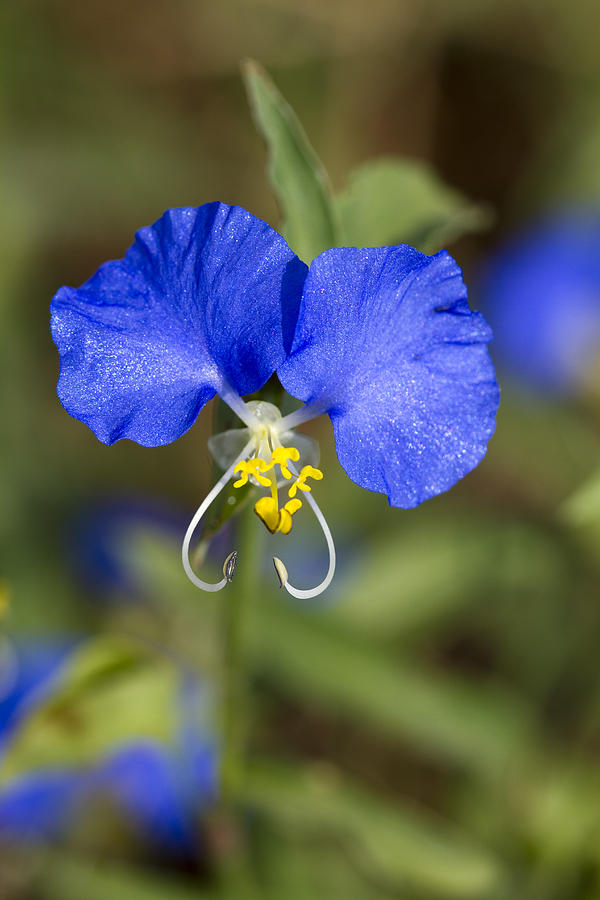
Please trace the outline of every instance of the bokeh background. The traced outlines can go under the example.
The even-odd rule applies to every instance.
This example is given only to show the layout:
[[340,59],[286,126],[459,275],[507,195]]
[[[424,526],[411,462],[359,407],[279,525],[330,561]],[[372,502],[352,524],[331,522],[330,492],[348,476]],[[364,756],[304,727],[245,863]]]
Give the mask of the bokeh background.
[[[600,6],[586,0],[368,0],[159,0],[7,1],[0,8],[2,143],[0,273],[2,395],[0,731],[0,897],[56,900],[202,897],[497,898],[598,900],[600,896],[600,479],[600,394],[597,387],[600,340],[584,353],[570,324],[584,296],[588,337],[600,322],[600,58],[597,51]],[[238,64],[247,56],[262,62],[298,115],[338,191],[355,166],[382,155],[421,159],[483,210],[478,227],[448,246],[464,269],[471,299],[503,337],[492,348],[503,390],[497,431],[481,466],[447,494],[405,513],[353,485],[338,466],[327,421],[306,427],[321,443],[325,477],[318,495],[336,537],[341,561],[333,588],[309,607],[291,603],[274,585],[266,539],[254,536],[256,557],[266,560],[245,610],[243,733],[249,764],[241,777],[236,817],[222,810],[216,785],[223,630],[221,600],[198,594],[180,571],[179,544],[189,517],[210,486],[214,471],[206,446],[216,410],[206,409],[190,432],[169,447],[147,449],[125,441],[108,449],[61,408],[54,394],[59,363],[48,333],[48,303],[60,284],[79,285],[106,259],[122,256],[137,228],[152,222],[168,207],[218,200],[241,205],[277,227],[280,214],[265,172],[266,150],[252,122]],[[533,361],[547,346],[537,341],[550,318],[571,361],[570,378],[543,379],[514,364],[511,341],[529,343]],[[307,522],[286,546],[288,568],[318,576],[325,548]],[[564,256],[535,229],[550,216],[557,226],[583,216]],[[525,248],[523,304],[507,318]],[[214,540],[217,561],[234,536],[227,532]]]

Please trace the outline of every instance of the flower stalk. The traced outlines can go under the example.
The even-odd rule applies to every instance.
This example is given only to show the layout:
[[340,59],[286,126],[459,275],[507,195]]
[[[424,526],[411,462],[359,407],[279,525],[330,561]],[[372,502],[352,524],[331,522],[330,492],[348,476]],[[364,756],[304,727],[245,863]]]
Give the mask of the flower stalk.
[[222,632],[221,728],[221,762],[220,775],[221,803],[226,808],[234,806],[239,795],[244,776],[248,714],[247,662],[246,643],[247,625],[252,603],[258,589],[261,531],[256,526],[255,517],[249,508],[238,519],[240,530],[238,543],[240,556],[244,564],[237,570],[235,578],[229,588],[223,595]]

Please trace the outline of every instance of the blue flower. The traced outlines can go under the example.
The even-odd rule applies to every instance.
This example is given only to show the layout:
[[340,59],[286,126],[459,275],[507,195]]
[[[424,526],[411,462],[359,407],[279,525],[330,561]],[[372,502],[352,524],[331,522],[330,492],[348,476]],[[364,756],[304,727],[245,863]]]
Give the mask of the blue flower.
[[[216,792],[216,754],[212,742],[199,731],[195,721],[199,684],[184,677],[180,693],[181,725],[175,746],[171,748],[150,740],[134,740],[118,747],[109,755],[95,764],[77,768],[51,769],[42,767],[18,777],[3,785],[0,791],[0,836],[23,841],[55,840],[61,838],[99,797],[110,800],[118,813],[132,824],[146,844],[175,855],[195,856],[198,848],[197,819],[199,811],[214,799]],[[31,642],[15,645],[11,662],[15,675],[0,705],[0,751],[42,699],[51,692],[68,653],[69,641]]]
[[[328,414],[332,420],[339,461],[352,480],[365,488],[386,494],[391,505],[410,508],[449,488],[481,461],[494,428],[499,393],[487,347],[492,333],[482,317],[469,309],[459,267],[445,251],[430,257],[408,247],[332,249],[319,255],[308,270],[269,226],[239,208],[214,203],[195,209],[170,210],[151,227],[142,229],[123,261],[107,263],[80,289],[61,288],[52,302],[52,333],[62,358],[58,394],[66,410],[89,425],[106,444],[127,436],[147,446],[172,441],[192,425],[202,406],[217,393],[237,413],[246,427],[213,437],[210,450],[226,471],[199,508],[183,541],[183,562],[189,578],[204,590],[221,590],[233,576],[237,554],[226,557],[222,579],[213,585],[199,579],[189,564],[189,541],[211,502],[236,474],[235,488],[249,483],[268,490],[255,504],[255,512],[272,533],[289,534],[294,518],[306,499],[322,528],[329,548],[329,567],[321,585],[306,591],[292,587],[281,559],[273,558],[282,584],[296,597],[313,597],[329,586],[335,567],[335,552],[329,528],[310,490],[322,476],[315,446],[292,428],[318,415]],[[306,405],[284,418],[276,407],[262,401],[244,402],[242,396],[259,389],[275,371],[286,390]]]
[[600,352],[600,211],[580,209],[556,214],[512,238],[499,250],[486,268],[482,290],[494,328],[497,352],[507,370],[524,383],[539,389],[561,393],[576,390],[590,373],[590,369]]

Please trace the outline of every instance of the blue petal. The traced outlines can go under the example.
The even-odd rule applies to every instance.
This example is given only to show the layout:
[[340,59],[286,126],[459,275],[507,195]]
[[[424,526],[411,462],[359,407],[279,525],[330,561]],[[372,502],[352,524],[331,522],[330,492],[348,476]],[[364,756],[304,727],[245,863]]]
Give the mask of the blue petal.
[[391,248],[332,249],[313,260],[305,285],[292,352],[277,373],[288,393],[329,413],[333,424],[338,459],[351,479],[365,488],[387,494],[391,505],[409,508],[445,490],[478,464],[494,429],[499,392],[486,346],[492,335],[482,316],[469,310],[459,267],[445,250],[431,258],[405,245]]
[[198,208],[169,209],[154,225],[138,231],[135,242],[122,260],[107,262],[80,289],[61,288],[52,301],[52,334],[62,359],[58,395],[67,412],[87,424],[105,444],[127,437],[145,446],[163,445],[176,439],[192,425],[203,405],[223,387],[225,379],[241,396],[259,389],[283,360],[291,342],[306,267],[272,228],[241,208],[213,202]]
[[36,772],[20,777],[2,789],[0,793],[0,834],[29,841],[34,841],[57,837],[70,822],[78,809],[87,784],[87,776],[77,771],[49,771]]
[[51,688],[63,662],[66,658],[76,642],[73,638],[62,637],[51,639],[45,638],[11,643],[13,657],[9,661],[9,665],[13,667],[10,682],[2,686],[4,690],[0,699],[0,749],[5,744],[13,730],[24,715],[41,700]]
[[149,741],[127,745],[116,752],[104,765],[97,775],[97,788],[110,793],[129,816],[135,821],[146,838],[172,850],[193,849],[197,839],[194,816],[204,799],[192,786],[187,784],[182,776],[182,765],[175,755],[167,751],[164,747]]

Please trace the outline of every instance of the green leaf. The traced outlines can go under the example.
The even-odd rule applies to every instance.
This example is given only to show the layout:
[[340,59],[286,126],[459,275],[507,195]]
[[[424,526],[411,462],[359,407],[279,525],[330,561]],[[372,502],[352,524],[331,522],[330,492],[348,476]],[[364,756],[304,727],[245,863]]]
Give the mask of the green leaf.
[[[551,592],[557,586],[568,585],[570,575],[566,559],[552,532],[527,523],[453,511],[452,515],[423,511],[365,542],[363,559],[347,573],[341,602],[330,606],[328,616],[331,620],[360,633],[387,642],[422,631],[429,625],[441,627],[451,614],[481,596],[529,598]],[[490,572],[494,572],[494,584],[490,586]]]
[[488,896],[502,884],[502,870],[489,852],[464,837],[452,824],[417,810],[392,806],[368,796],[354,786],[344,782],[336,770],[318,766],[303,770],[287,768],[274,762],[250,767],[245,792],[247,801],[288,828],[337,837],[344,848],[348,861],[371,880],[387,887],[415,889],[437,896],[465,898]]
[[336,208],[340,225],[340,246],[384,246],[406,243],[428,252],[439,249],[442,244],[450,243],[462,235],[485,228],[490,222],[489,209],[471,203],[456,190],[446,185],[427,164],[421,161],[396,157],[389,157],[367,162],[351,172],[348,187],[336,197]]
[[92,640],[74,652],[61,671],[52,690],[26,718],[11,740],[3,757],[0,777],[5,782],[32,769],[91,765],[124,741],[142,738],[168,741],[174,736],[177,724],[177,707],[175,699],[179,686],[179,673],[171,662],[155,655],[143,646],[124,638],[110,636]]
[[594,760],[577,759],[575,755],[565,760],[541,759],[533,771],[529,772],[520,794],[522,815],[521,826],[526,830],[528,839],[537,845],[539,856],[568,864],[578,857],[593,858],[597,863],[600,858],[598,839],[600,828],[600,777]]
[[469,766],[482,775],[495,777],[510,759],[527,754],[531,743],[531,722],[529,713],[516,696],[494,682],[473,684],[444,672],[436,673],[422,670],[411,660],[397,660],[382,648],[353,635],[347,635],[332,628],[314,612],[303,614],[280,602],[256,604],[251,640],[251,660],[255,669],[270,678],[272,682],[305,700],[380,729],[388,735],[411,742],[431,757]]
[[559,509],[559,517],[567,524],[573,526],[581,526],[600,521],[600,469],[598,469],[562,503]]
[[503,389],[503,397],[498,416],[498,426],[488,449],[485,464],[490,481],[499,480],[511,484],[511,489],[521,502],[541,510],[554,509],[567,496],[578,488],[597,464],[600,457],[600,434],[591,417],[583,417],[572,404],[543,402],[539,397],[535,403],[528,402],[507,384]]
[[265,71],[255,61],[247,60],[242,64],[242,72],[255,124],[267,143],[269,155],[268,173],[279,202],[284,220],[283,232],[290,246],[299,257],[308,263],[322,251],[336,245],[334,213],[328,178],[325,170],[309,141],[293,110],[279,92]]
[[[259,832],[261,855],[259,862],[261,875],[262,898],[293,900],[313,900],[317,898],[343,898],[347,900],[382,900],[381,886],[348,864],[348,856],[335,834],[330,841],[323,839],[323,833],[301,835],[296,831],[288,833],[279,827],[273,816],[266,815],[263,822],[254,818],[254,833]],[[404,892],[402,900],[411,900]]]

